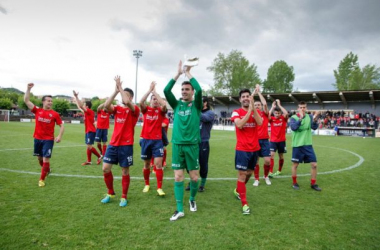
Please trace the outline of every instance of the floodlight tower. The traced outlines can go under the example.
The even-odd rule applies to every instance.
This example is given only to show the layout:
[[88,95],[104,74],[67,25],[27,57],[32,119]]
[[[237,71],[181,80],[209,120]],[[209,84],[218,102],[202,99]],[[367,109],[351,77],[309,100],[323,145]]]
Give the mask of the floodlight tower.
[[135,104],[137,104],[137,89],[138,73],[138,61],[141,56],[142,56],[143,51],[139,50],[133,50],[133,56],[136,57],[136,75],[135,92]]

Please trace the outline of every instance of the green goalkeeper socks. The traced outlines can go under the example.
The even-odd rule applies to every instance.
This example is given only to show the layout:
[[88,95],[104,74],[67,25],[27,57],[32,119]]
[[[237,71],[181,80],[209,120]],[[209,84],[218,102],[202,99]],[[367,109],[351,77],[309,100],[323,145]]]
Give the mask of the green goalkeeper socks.
[[198,191],[198,181],[194,182],[195,181],[190,181],[190,201],[194,201],[195,199],[195,197]]
[[184,211],[183,207],[184,189],[184,183],[183,181],[181,182],[175,182],[174,189],[175,197],[177,206],[177,210],[178,212],[182,212]]

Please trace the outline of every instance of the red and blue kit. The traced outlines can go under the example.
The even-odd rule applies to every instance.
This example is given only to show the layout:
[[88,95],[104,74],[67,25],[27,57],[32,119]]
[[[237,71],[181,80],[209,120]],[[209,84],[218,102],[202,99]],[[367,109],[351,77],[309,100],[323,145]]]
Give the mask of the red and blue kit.
[[52,110],[44,110],[43,108],[39,108],[35,105],[31,111],[35,114],[36,125],[33,137],[36,139],[41,140],[54,140],[54,130],[55,124],[59,125],[63,124],[59,114],[56,112]]
[[95,115],[94,111],[88,108],[84,112],[84,117],[85,129],[85,133],[94,132],[95,134],[96,130],[96,129],[94,125],[94,121]]
[[258,138],[259,140],[264,139],[269,139],[268,128],[269,119],[268,118],[268,114],[265,113],[265,112],[258,110],[257,111],[262,119],[262,125],[258,126]]
[[[234,128],[236,129],[237,144],[235,149],[240,151],[253,152],[260,150],[258,135],[258,126],[253,116],[253,110],[248,120],[242,129],[237,128],[239,127]],[[232,114],[231,121],[235,122],[235,119],[243,119],[244,117],[247,113],[248,112],[241,108],[234,110]]]
[[97,114],[97,128],[100,129],[109,129],[109,118],[110,114],[102,109],[103,110],[98,111]]
[[161,140],[162,138],[162,124],[165,117],[166,112],[163,112],[161,108],[153,108],[149,106],[148,106],[143,113],[143,116],[144,122],[141,134],[141,137],[145,139],[154,140]]
[[272,115],[270,123],[271,127],[271,134],[270,141],[273,142],[281,142],[286,141],[286,137],[287,121],[288,119],[282,116],[281,116],[278,118],[277,118],[273,116]]
[[110,145],[115,146],[133,145],[134,141],[134,129],[139,117],[140,111],[139,107],[134,105],[135,111],[134,112],[127,107],[115,106],[113,111],[115,124],[114,130],[110,144]]

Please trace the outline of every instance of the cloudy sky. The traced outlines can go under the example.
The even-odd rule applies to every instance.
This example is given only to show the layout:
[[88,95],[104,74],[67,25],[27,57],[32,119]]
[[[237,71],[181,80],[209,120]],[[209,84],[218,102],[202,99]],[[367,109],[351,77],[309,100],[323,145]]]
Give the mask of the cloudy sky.
[[[35,82],[34,94],[60,94],[71,95],[73,89],[79,91],[81,97],[108,97],[114,90],[114,75],[121,75],[124,86],[135,89],[136,71],[136,60],[133,56],[133,50],[138,49],[143,51],[143,56],[139,59],[138,90],[138,99],[148,89],[150,82],[154,80],[158,82],[158,89],[160,93],[170,78],[175,74],[178,61],[186,55],[200,57],[200,63],[192,72],[206,90],[213,82],[213,74],[206,69],[219,52],[227,54],[232,50],[240,50],[249,61],[257,66],[261,78],[265,79],[269,67],[277,60],[284,60],[295,69],[296,78],[293,86],[301,91],[324,90],[334,90],[330,84],[334,82],[333,71],[345,55],[351,51],[359,56],[359,65],[374,64],[380,67],[380,0],[238,0],[144,0],[136,1],[112,0],[0,0],[0,87],[14,87],[24,91],[28,82]],[[179,95],[179,85],[174,90]]]

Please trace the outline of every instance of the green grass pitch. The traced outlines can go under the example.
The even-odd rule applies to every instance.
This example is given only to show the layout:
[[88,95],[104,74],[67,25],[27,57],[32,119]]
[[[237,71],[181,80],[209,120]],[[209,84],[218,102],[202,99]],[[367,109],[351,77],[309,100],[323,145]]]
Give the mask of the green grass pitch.
[[[197,195],[198,212],[194,213],[189,211],[187,200],[190,194],[185,192],[185,217],[175,222],[168,221],[175,209],[173,189],[173,170],[166,168],[164,174],[165,179],[163,188],[167,197],[158,197],[155,192],[156,178],[151,179],[151,191],[143,194],[142,163],[138,141],[140,126],[135,129],[134,165],[130,168],[132,178],[128,196],[128,206],[120,209],[117,198],[109,204],[101,204],[100,200],[106,192],[100,165],[80,166],[86,160],[83,125],[66,124],[62,142],[55,145],[51,162],[52,174],[46,179],[46,187],[38,188],[38,181],[40,168],[36,158],[32,156],[34,123],[6,123],[0,122],[0,214],[0,249],[197,249],[380,249],[380,140],[371,138],[314,136],[314,147],[317,155],[319,173],[317,182],[324,191],[316,192],[310,188],[310,176],[299,176],[300,191],[292,190],[290,177],[272,179],[272,185],[267,187],[262,179],[259,187],[252,187],[253,179],[247,185],[247,197],[251,210],[251,215],[242,215],[240,202],[233,195],[237,174],[234,168],[235,133],[226,131],[212,131],[209,177],[205,192]],[[285,156],[284,175],[290,175],[291,142],[288,136],[288,152]],[[121,192],[121,179],[114,179],[115,190],[119,199]],[[309,164],[299,166],[299,175],[311,172]],[[120,177],[121,173],[118,166],[113,166],[114,177]],[[168,166],[171,162],[171,144],[168,148]],[[338,172],[351,166],[355,168]],[[92,175],[99,178],[85,178]]]

